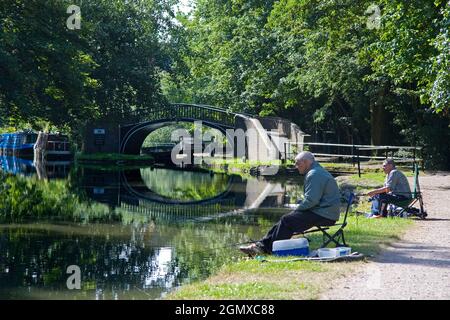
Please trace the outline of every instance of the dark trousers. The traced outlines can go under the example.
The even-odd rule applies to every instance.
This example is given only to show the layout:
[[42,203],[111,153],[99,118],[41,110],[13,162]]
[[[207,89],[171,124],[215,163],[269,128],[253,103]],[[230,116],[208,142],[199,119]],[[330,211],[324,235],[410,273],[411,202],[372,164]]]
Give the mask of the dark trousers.
[[264,250],[268,253],[272,253],[272,245],[274,241],[281,240],[290,239],[294,233],[301,233],[315,226],[332,226],[337,222],[320,216],[310,211],[295,211],[295,210],[283,216],[282,216],[278,223],[273,226],[268,232],[259,242],[264,245]]
[[406,200],[409,199],[408,197],[401,195],[390,194],[386,193],[381,193],[383,194],[378,194],[374,196],[371,200],[372,201],[371,210],[372,214],[379,215],[381,214],[384,217],[388,216],[387,215],[387,204],[398,201]]

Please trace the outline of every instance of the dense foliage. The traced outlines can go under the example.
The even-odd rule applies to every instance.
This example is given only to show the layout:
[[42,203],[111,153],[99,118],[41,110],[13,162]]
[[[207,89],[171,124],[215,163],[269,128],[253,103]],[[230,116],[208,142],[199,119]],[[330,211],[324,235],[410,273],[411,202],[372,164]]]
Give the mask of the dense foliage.
[[179,71],[164,79],[165,91],[169,98],[200,103],[211,103],[235,110],[245,110],[262,114],[284,116],[298,123],[304,131],[323,141],[329,138],[320,134],[331,130],[333,141],[362,143],[424,145],[428,165],[449,167],[450,152],[448,146],[437,142],[450,139],[449,120],[450,116],[449,53],[449,2],[443,0],[383,1],[319,0],[247,0],[197,0],[192,16],[184,18],[186,44],[181,53],[184,69],[177,65]]
[[[164,104],[165,100],[161,93],[159,82],[159,70],[169,65],[168,55],[163,53],[167,44],[167,29],[171,22],[166,14],[170,8],[170,0],[145,0],[125,2],[121,0],[72,1],[60,0],[5,0],[0,2],[0,105],[3,119],[13,123],[27,122],[33,125],[44,119],[57,126],[76,127],[88,119],[103,117],[123,117],[133,112],[144,112],[147,106]],[[73,18],[67,10],[72,3],[80,7],[81,20],[80,29],[70,29],[67,25]]]
[[[450,138],[450,44],[449,40],[450,4],[449,0],[381,0],[377,1],[327,0],[195,0],[191,13],[174,13],[177,0],[94,0],[2,0],[0,6],[0,126],[19,127],[25,123],[37,128],[46,124],[77,132],[87,120],[109,117],[126,117],[135,112],[143,114],[149,105],[164,105],[167,101],[204,103],[228,109],[289,118],[317,140],[347,143],[402,144],[425,146],[425,156],[430,166],[450,168],[450,151],[446,143]],[[67,29],[67,6],[77,4],[81,10],[81,29]]]

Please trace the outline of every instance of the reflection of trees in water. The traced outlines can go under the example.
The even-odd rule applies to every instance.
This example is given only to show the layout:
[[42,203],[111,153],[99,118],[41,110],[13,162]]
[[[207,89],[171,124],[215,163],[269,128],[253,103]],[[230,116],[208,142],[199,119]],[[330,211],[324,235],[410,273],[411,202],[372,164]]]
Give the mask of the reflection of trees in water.
[[[35,292],[40,292],[41,298],[74,297],[91,299],[95,297],[112,299],[145,298],[156,299],[164,292],[184,283],[205,278],[218,267],[240,255],[235,244],[259,237],[263,229],[259,224],[264,218],[256,216],[234,220],[222,219],[205,223],[172,224],[116,225],[93,224],[85,225],[71,224],[5,225],[0,228],[0,244],[4,253],[0,256],[0,280],[2,284],[0,291],[0,298],[10,298],[14,291],[17,298],[27,298]],[[80,266],[82,275],[82,291],[70,291],[65,287],[67,276],[66,267],[73,264]],[[30,294],[27,288],[31,288]]]
[[[171,220],[154,220],[147,214],[137,215],[90,200],[85,195],[82,188],[77,189],[80,177],[75,171],[67,181],[40,181],[36,179],[0,174],[0,217],[2,221],[22,221],[27,219],[40,220],[48,219],[53,222],[47,224],[13,225],[0,225],[0,246],[2,250],[0,257],[0,298],[25,298],[34,295],[38,298],[122,298],[158,298],[163,293],[181,284],[206,277],[217,268],[234,258],[241,256],[235,244],[258,238],[279,218],[280,212],[272,213],[266,209],[218,218],[188,222],[178,222]],[[65,286],[67,277],[66,268],[72,264],[80,265],[82,273],[82,291],[69,291]],[[211,193],[216,195],[228,181],[218,174]],[[94,224],[93,221],[120,221],[120,224]],[[206,185],[212,179],[207,175],[200,180]],[[32,288],[31,293],[27,293],[27,288]],[[209,196],[205,191],[201,196]],[[67,221],[83,223],[76,224]]]
[[177,263],[187,282],[202,279],[209,275],[215,270],[219,268],[226,263],[243,256],[238,249],[238,244],[246,242],[252,239],[259,239],[267,230],[267,226],[271,225],[279,218],[279,214],[270,215],[266,218],[261,216],[262,212],[255,211],[251,216],[245,214],[233,217],[227,217],[209,221],[206,223],[192,223],[186,224],[173,236],[172,243],[176,249],[177,257]]
[[174,199],[183,200],[200,200],[214,197],[226,191],[228,185],[229,177],[223,174],[214,174],[185,171],[179,171],[164,169],[153,169],[147,168],[140,170],[142,178],[148,188],[159,195]]
[[304,187],[303,184],[303,180],[298,180],[300,181],[296,184],[294,184],[287,186],[286,191],[286,195],[290,200],[291,203],[296,203],[303,198],[303,191]]
[[[57,292],[63,295],[75,295],[79,297],[94,298],[93,294],[101,294],[101,298],[142,298],[143,290],[150,288],[156,288],[145,293],[144,297],[149,296],[155,298],[159,297],[162,288],[169,288],[175,286],[179,283],[179,273],[177,268],[171,269],[170,264],[172,257],[171,249],[146,246],[144,242],[121,237],[111,237],[107,235],[82,235],[66,233],[62,234],[56,234],[44,229],[38,230],[18,227],[14,229],[1,229],[3,253],[0,259],[0,277],[2,284],[0,291],[0,298],[8,298],[10,289],[22,288],[23,297],[28,297],[27,288],[32,288],[31,295],[34,291],[45,290],[47,295]],[[81,267],[82,285],[82,290],[69,292],[66,287],[66,268],[70,265],[77,265]],[[130,228],[126,228],[121,231],[130,235]]]
[[119,218],[115,212],[106,206],[92,201],[82,200],[78,194],[73,193],[70,184],[70,180],[59,180],[45,181],[39,180],[35,177],[28,177],[28,178],[6,174],[0,172],[0,207],[0,221],[6,222],[11,221],[21,221],[35,219],[50,218],[56,220],[64,220],[88,222],[91,221],[114,221]]
[[[0,173],[0,196],[2,200],[0,203],[0,222],[17,222],[36,219],[47,219],[88,223],[89,222],[121,221],[122,223],[147,222],[152,219],[151,214],[138,214],[129,212],[120,207],[115,207],[105,204],[97,202],[86,195],[86,190],[80,182],[80,178],[76,175],[67,180],[49,181],[41,181],[34,178],[26,178],[18,176],[8,175]],[[196,214],[195,210],[201,211],[202,214],[208,214],[209,206],[192,207],[192,214]],[[225,179],[218,178],[219,183],[215,185],[226,185]],[[224,210],[228,210],[228,206],[226,203],[219,206]],[[214,196],[220,191],[211,187],[212,193]],[[203,192],[201,196],[208,196],[207,192]],[[139,203],[137,208],[144,206],[144,204]],[[173,215],[174,220],[180,217]],[[171,214],[167,213],[170,221]],[[230,210],[235,207],[231,205]],[[117,195],[113,196],[117,199]],[[233,202],[232,198],[229,202]]]
[[34,177],[28,178],[17,176],[7,175],[0,173],[0,196],[2,200],[0,203],[0,215],[3,220],[10,220],[14,221],[26,218],[34,217],[38,218],[47,215],[58,216],[67,211],[71,211],[73,203],[70,198],[72,196],[65,187],[66,181],[53,181],[44,183],[39,181]]

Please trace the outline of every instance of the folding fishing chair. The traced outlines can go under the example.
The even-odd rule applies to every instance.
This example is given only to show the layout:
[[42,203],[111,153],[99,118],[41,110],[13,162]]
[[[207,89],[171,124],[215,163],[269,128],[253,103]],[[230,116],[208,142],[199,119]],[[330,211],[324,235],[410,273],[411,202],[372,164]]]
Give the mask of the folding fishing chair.
[[[424,209],[422,194],[420,190],[419,177],[419,167],[416,163],[414,166],[414,186],[413,191],[410,199],[390,202],[388,204],[388,212],[389,216],[405,217],[412,216],[416,216],[422,219],[425,219],[427,215],[426,211]],[[419,204],[419,209],[413,206],[418,202]]]
[[[354,193],[350,193],[348,199],[345,213],[344,218],[342,223],[337,223],[332,226],[317,226],[313,229],[307,230],[301,234],[309,240],[305,235],[306,234],[318,232],[322,232],[323,236],[323,243],[321,247],[322,248],[326,247],[328,244],[333,243],[338,247],[347,247],[345,240],[344,233],[344,229],[347,225],[347,219],[349,211],[355,195]],[[333,233],[329,229],[336,226],[339,226],[339,229]]]

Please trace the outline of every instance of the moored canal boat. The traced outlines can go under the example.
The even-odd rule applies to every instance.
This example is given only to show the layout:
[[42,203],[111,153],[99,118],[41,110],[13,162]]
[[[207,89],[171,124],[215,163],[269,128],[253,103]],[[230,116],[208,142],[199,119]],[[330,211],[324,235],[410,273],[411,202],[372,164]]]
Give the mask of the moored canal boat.
[[36,143],[34,147],[34,157],[35,161],[40,160],[38,161],[70,160],[72,157],[72,153],[70,149],[70,145],[68,136],[63,134],[57,133],[51,133],[39,132]]
[[37,133],[30,131],[23,131],[25,132],[8,133],[0,134],[0,155],[11,156],[15,156],[25,158],[33,158],[33,148],[38,136]]

